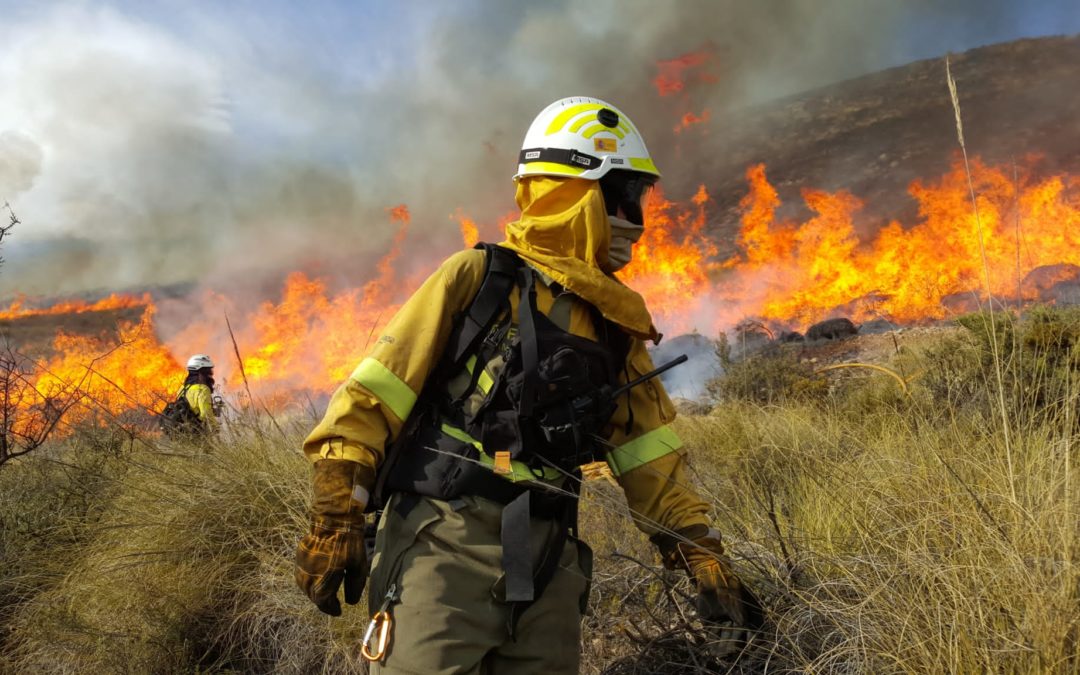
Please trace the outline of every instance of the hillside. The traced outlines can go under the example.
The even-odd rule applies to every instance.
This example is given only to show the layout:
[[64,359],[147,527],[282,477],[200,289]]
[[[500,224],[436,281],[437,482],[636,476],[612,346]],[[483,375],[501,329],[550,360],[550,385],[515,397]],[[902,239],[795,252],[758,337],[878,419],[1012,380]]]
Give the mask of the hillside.
[[[715,236],[722,241],[738,218],[737,205],[746,192],[745,167],[763,162],[790,215],[801,215],[800,189],[848,190],[870,205],[868,228],[881,224],[883,218],[896,218],[908,224],[915,219],[915,203],[907,194],[907,186],[917,178],[934,178],[946,172],[958,148],[954,116],[946,85],[944,58],[915,62],[722,116],[712,128],[709,143],[716,146],[711,166],[691,168],[704,177],[717,208],[710,218]],[[1080,63],[1080,36],[1022,40],[979,48],[950,57],[960,97],[968,152],[992,163],[1007,163],[1040,154],[1039,169],[1048,173],[1075,171],[1080,164],[1080,90],[1075,85]]]

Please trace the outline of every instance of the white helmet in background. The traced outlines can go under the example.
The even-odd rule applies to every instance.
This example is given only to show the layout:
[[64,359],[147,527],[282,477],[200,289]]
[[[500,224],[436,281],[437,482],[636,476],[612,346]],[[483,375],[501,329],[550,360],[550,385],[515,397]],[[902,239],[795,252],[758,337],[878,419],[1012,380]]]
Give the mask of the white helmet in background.
[[214,368],[213,364],[209,356],[204,354],[197,354],[190,357],[187,363],[187,370],[191,371],[195,371],[207,368]]
[[519,157],[518,171],[515,180],[532,175],[564,176],[598,180],[612,170],[620,169],[647,174],[655,178],[660,176],[636,127],[620,110],[605,102],[591,97],[571,97],[558,100],[545,108],[535,119],[527,131]]

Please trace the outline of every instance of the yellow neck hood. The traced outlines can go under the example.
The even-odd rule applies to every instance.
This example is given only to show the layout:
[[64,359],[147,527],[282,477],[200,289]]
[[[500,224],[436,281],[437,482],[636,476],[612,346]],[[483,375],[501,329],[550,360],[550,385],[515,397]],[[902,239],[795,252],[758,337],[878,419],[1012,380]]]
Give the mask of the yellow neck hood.
[[506,240],[500,244],[514,252],[573,293],[596,307],[605,318],[619,325],[637,338],[655,340],[659,337],[642,296],[602,270],[601,265],[606,264],[611,235],[602,195],[597,182],[583,179],[532,176],[521,179],[517,184],[516,200],[522,217],[506,227]]

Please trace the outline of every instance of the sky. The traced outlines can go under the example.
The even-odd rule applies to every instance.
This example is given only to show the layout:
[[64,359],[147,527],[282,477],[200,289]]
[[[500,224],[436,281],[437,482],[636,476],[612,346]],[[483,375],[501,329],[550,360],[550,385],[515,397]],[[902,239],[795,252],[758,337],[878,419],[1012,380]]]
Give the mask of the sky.
[[[568,95],[598,96],[621,107],[642,131],[661,168],[677,155],[686,167],[709,146],[674,137],[672,121],[689,110],[734,109],[910,61],[1015,38],[1080,33],[1080,3],[1072,1],[934,0],[689,0],[661,3],[639,0],[312,2],[178,0],[93,2],[0,1],[0,202],[9,201],[23,223],[3,242],[0,299],[22,293],[44,297],[192,282],[213,286],[268,283],[297,268],[348,281],[364,278],[396,234],[386,209],[406,203],[414,216],[409,246],[449,246],[460,237],[452,215],[462,211],[489,225],[513,211],[512,177],[521,140],[532,117],[549,102]],[[677,97],[661,97],[653,85],[660,62],[703,50],[711,54],[706,73]],[[678,177],[668,191],[693,190]]]

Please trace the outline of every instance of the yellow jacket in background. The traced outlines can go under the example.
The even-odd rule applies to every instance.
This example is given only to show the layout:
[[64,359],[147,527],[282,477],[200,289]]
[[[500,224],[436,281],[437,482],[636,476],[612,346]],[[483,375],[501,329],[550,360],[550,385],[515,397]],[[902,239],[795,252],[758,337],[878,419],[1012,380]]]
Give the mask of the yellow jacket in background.
[[204,384],[185,385],[187,389],[185,397],[189,405],[199,418],[202,423],[211,431],[216,430],[218,426],[218,422],[213,408],[212,391],[208,385]]
[[[467,309],[483,281],[486,254],[480,250],[466,250],[449,257],[421,286],[391,320],[366,358],[332,396],[325,415],[303,444],[309,460],[346,459],[378,469],[391,442],[397,437],[448,341],[455,317]],[[518,198],[523,218],[507,228],[508,240],[502,244],[518,253],[529,264],[570,292],[568,331],[595,340],[595,326],[588,304],[592,304],[609,320],[622,326],[632,338],[621,383],[648,372],[654,367],[642,339],[656,334],[640,296],[597,268],[609,246],[610,231],[598,184],[592,181],[537,176],[519,181]],[[610,449],[606,461],[625,493],[639,528],[651,535],[661,529],[679,529],[707,523],[708,505],[686,485],[685,454],[680,438],[667,426],[675,419],[674,406],[656,378],[632,389],[629,396],[622,397],[606,431]],[[537,284],[537,309],[549,316],[556,301],[549,284]],[[516,323],[518,290],[511,291],[511,318]]]

